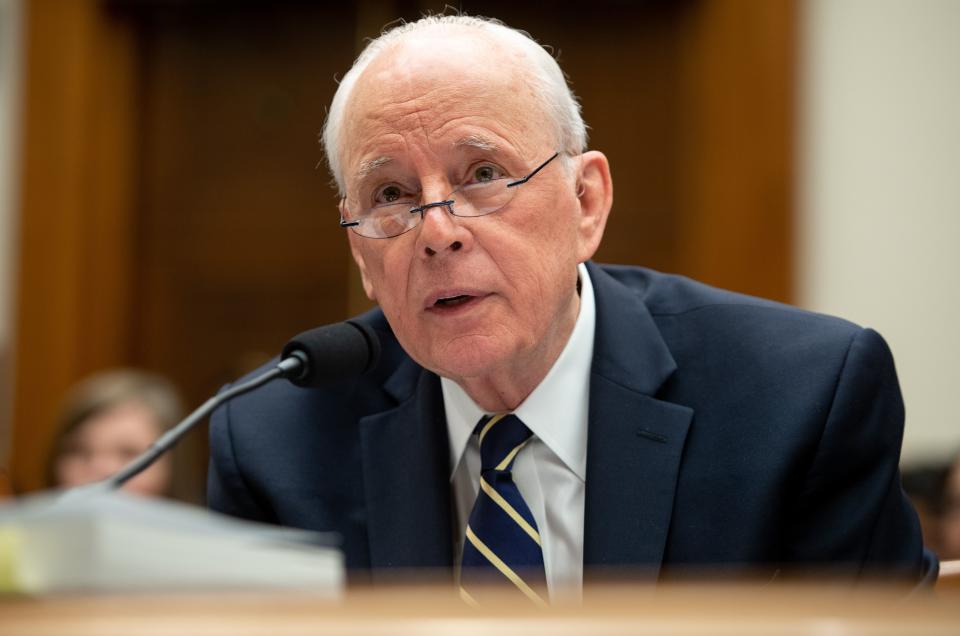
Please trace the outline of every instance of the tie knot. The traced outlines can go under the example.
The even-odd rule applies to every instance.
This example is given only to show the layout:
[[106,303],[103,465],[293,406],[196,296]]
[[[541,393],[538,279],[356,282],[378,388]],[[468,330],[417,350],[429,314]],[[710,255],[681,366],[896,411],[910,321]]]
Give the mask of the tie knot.
[[531,437],[532,433],[515,414],[510,413],[483,417],[477,426],[480,443],[481,459],[481,471],[496,470],[509,471],[517,454]]

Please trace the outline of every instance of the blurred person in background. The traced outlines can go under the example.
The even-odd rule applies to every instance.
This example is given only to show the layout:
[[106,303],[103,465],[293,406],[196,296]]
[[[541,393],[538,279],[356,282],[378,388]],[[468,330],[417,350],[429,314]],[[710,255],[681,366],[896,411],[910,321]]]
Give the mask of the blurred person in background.
[[960,453],[955,458],[947,474],[944,486],[942,515],[940,521],[940,557],[945,560],[960,559]]
[[[181,399],[172,384],[162,377],[142,371],[123,369],[101,372],[87,378],[74,387],[67,396],[60,411],[58,427],[47,466],[47,486],[53,488],[70,488],[102,480],[119,470],[135,457],[147,449],[161,434],[179,421],[183,412]],[[170,457],[168,453],[124,486],[125,491],[146,496],[165,496],[169,494],[172,473]]]
[[942,555],[941,540],[941,521],[943,510],[945,480],[949,468],[948,464],[938,463],[937,464],[917,466],[903,469],[901,481],[903,489],[909,498],[918,515],[924,540],[924,545],[934,552]]

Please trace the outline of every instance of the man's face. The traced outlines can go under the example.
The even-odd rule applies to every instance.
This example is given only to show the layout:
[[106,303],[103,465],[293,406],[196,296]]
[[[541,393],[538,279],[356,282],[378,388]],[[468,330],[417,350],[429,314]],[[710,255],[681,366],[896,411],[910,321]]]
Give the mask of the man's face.
[[[403,347],[422,366],[458,381],[512,374],[553,362],[564,345],[577,317],[576,264],[591,257],[600,237],[585,229],[578,197],[578,172],[567,170],[559,158],[518,189],[506,207],[488,216],[469,218],[453,217],[445,207],[428,208],[419,227],[390,239],[370,239],[348,233],[369,296],[379,303]],[[361,76],[348,103],[341,157],[350,209],[365,209],[397,192],[418,193],[423,203],[443,200],[459,185],[491,174],[523,177],[557,151],[554,130],[531,93],[530,83],[517,70],[519,59],[493,40],[439,38],[413,46],[407,45],[381,54]]]

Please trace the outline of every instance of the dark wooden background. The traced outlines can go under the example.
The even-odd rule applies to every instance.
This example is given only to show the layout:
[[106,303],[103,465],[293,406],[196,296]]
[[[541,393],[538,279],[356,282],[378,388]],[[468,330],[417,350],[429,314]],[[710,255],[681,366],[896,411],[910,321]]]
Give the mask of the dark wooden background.
[[[335,210],[336,203],[317,139],[338,76],[347,70],[364,42],[390,20],[443,9],[443,3],[369,0],[354,3],[182,0],[31,0],[26,7],[26,59],[16,340],[13,452],[8,462],[16,489],[38,489],[59,400],[70,385],[89,371],[128,364],[165,373],[179,385],[191,406],[278,351],[292,333],[343,318],[365,307]],[[792,0],[595,1],[590,3],[462,2],[468,13],[496,16],[553,47],[582,100],[593,147],[607,153],[613,166],[615,206],[598,260],[639,264],[692,276],[718,285],[789,302],[791,295],[791,200],[796,9]],[[178,450],[177,496],[202,501],[206,451],[205,432],[197,431]]]

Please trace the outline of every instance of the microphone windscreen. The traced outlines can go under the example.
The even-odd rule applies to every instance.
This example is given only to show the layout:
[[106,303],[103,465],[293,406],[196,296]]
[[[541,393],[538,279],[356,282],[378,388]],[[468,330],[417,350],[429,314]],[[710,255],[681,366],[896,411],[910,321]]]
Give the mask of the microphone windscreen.
[[380,342],[374,331],[366,325],[358,322],[349,321],[318,327],[304,332],[291,339],[284,347],[281,357],[286,358],[299,352],[301,358],[305,358],[306,364],[298,376],[289,378],[291,382],[302,387],[316,387],[361,375],[376,366],[380,353]]

